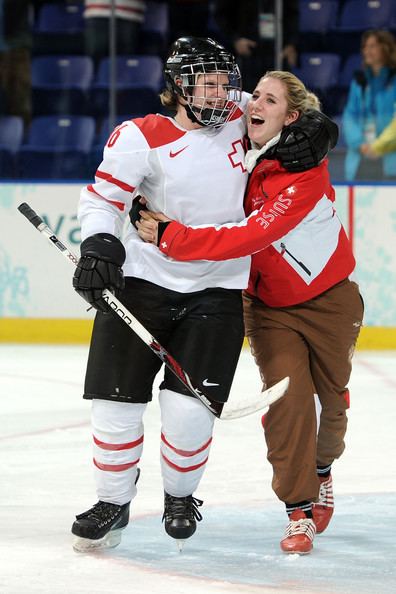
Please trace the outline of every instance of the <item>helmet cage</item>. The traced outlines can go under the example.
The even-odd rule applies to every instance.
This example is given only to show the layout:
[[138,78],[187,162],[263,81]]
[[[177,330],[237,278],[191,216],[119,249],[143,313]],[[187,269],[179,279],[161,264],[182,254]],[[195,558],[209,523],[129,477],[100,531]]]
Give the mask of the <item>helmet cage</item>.
[[[211,60],[194,63],[182,64],[176,59],[176,64],[172,65],[172,60],[168,60],[165,74],[173,90],[186,100],[187,104],[185,107],[191,111],[194,118],[200,124],[204,126],[219,126],[230,120],[237,108],[237,104],[241,99],[241,77],[238,65],[233,61],[223,61]],[[204,76],[199,80],[200,75],[212,75],[209,82]],[[213,94],[213,88],[217,84],[218,94]],[[227,75],[228,83],[224,85],[224,76],[219,75]],[[208,96],[208,89],[212,90]]]

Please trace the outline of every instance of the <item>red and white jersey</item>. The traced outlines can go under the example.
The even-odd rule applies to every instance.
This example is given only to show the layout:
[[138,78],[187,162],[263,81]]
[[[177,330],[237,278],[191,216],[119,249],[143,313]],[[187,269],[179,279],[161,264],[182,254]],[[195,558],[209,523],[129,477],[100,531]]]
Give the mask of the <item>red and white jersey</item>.
[[350,275],[356,266],[349,241],[334,208],[335,193],[329,179],[327,161],[316,167],[302,173],[291,173],[282,168],[278,161],[264,160],[256,166],[250,178],[246,196],[245,209],[249,217],[239,223],[223,226],[209,226],[191,229],[174,222],[167,226],[161,238],[160,249],[166,254],[183,260],[205,258],[216,260],[239,257],[253,253],[248,292],[272,307],[282,307],[300,303],[315,297]]
[[[243,198],[248,174],[243,164],[245,151],[244,145],[245,119],[242,109],[238,108],[231,121],[219,128],[201,128],[189,131],[181,127],[171,118],[160,115],[149,115],[143,118],[127,121],[117,127],[110,137],[104,150],[104,158],[95,175],[95,183],[84,188],[81,193],[79,215],[82,231],[82,239],[99,232],[108,232],[120,238],[134,197],[140,194],[147,198],[151,210],[164,212],[168,217],[189,225],[200,225],[210,221],[220,225],[244,218]],[[240,289],[247,286],[251,257],[243,257],[228,261],[214,262],[210,261],[180,262],[167,257],[154,246],[141,240],[133,226],[128,222],[123,240],[127,253],[126,261],[123,267],[125,275],[144,279],[169,289],[181,292],[192,292],[212,287]]]
[[[146,8],[146,2],[143,0],[115,0],[114,4],[115,12],[115,17],[139,22],[143,22]],[[84,18],[103,17],[110,18],[112,7],[112,0],[85,0]]]

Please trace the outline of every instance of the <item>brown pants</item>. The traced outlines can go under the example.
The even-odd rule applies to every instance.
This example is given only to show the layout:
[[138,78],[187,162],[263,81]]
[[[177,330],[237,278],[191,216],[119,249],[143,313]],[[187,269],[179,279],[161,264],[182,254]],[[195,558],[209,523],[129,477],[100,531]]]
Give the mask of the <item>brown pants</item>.
[[[290,376],[290,386],[287,394],[271,407],[265,418],[265,434],[268,450],[268,459],[274,469],[272,486],[279,499],[290,504],[306,500],[316,501],[320,487],[315,466],[331,464],[344,450],[344,437],[347,425],[348,392],[346,387],[351,373],[351,360],[363,317],[363,305],[357,284],[346,279],[316,298],[295,306],[280,308],[270,308],[257,299],[244,294],[245,329],[263,381],[267,388],[286,376]],[[322,407],[318,435],[317,429],[314,393],[317,393]]]

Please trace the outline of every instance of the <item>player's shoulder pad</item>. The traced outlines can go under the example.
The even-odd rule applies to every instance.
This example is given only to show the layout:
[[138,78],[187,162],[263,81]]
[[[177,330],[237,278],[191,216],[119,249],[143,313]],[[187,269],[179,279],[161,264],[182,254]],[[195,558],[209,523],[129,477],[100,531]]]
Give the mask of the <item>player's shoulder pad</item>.
[[149,148],[153,149],[176,141],[186,134],[186,131],[179,129],[171,118],[156,114],[157,115],[151,114],[141,118],[132,119],[133,124],[139,131],[144,138]]
[[110,153],[119,153],[132,152],[136,150],[140,150],[147,148],[144,139],[137,129],[132,120],[126,120],[115,127],[113,131],[111,132],[105,145],[104,149]]

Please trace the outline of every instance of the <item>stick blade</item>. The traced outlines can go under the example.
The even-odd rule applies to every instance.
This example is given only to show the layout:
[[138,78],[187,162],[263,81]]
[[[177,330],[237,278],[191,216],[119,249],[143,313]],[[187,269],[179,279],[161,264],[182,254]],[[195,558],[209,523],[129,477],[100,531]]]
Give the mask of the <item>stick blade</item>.
[[272,404],[282,397],[287,391],[290,381],[290,377],[286,377],[281,380],[249,401],[246,402],[238,406],[232,406],[232,403],[226,404],[220,417],[221,420],[232,420],[246,416],[261,411],[266,412],[271,404]]

